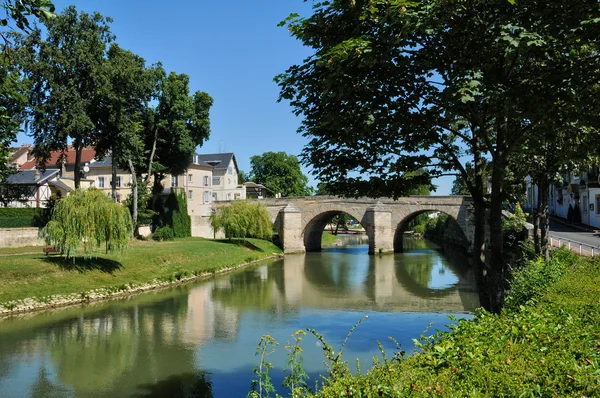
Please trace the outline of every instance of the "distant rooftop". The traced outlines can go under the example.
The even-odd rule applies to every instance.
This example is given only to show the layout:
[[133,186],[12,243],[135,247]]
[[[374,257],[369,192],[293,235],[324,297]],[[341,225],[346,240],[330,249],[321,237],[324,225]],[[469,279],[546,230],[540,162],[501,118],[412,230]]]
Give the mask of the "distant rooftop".
[[[59,169],[47,169],[43,171],[41,170],[23,170],[11,175],[7,177],[5,182],[8,184],[19,185],[38,185],[42,184],[47,180],[53,177],[58,175]],[[38,173],[38,177],[36,179],[36,172]]]

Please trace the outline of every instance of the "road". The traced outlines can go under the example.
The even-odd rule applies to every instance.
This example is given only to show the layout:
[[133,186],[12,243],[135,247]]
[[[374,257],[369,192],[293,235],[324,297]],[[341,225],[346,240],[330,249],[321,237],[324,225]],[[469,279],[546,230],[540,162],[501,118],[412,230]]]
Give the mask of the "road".
[[[596,248],[600,247],[600,234],[592,232],[585,232],[560,223],[555,221],[556,220],[551,220],[550,225],[550,237],[564,239],[579,242]],[[584,250],[589,250],[589,248],[584,247]],[[557,242],[554,242],[554,245],[557,245]]]

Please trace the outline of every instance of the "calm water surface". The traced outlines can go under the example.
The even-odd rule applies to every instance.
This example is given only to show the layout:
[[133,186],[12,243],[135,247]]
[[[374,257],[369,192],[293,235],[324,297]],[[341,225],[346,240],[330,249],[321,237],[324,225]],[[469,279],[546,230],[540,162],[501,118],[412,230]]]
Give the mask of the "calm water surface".
[[[305,255],[296,255],[212,279],[164,291],[96,305],[25,316],[0,321],[0,397],[244,397],[253,378],[252,367],[257,364],[256,345],[262,335],[268,333],[282,344],[269,359],[275,366],[273,381],[278,388],[284,376],[285,358],[284,344],[297,329],[313,328],[324,335],[328,343],[339,349],[349,329],[365,315],[370,316],[353,333],[344,350],[344,356],[354,371],[355,358],[359,358],[363,371],[371,365],[373,356],[378,355],[377,340],[381,341],[391,357],[395,347],[387,337],[392,335],[408,353],[413,351],[412,338],[416,338],[433,322],[431,330],[442,329],[449,323],[448,314],[466,317],[479,305],[472,275],[459,264],[452,264],[424,240],[406,240],[404,254],[369,256],[364,238],[345,236],[343,244]],[[314,337],[307,335],[303,342],[305,368],[314,381],[325,369],[320,345]],[[281,387],[279,393],[288,395]]]

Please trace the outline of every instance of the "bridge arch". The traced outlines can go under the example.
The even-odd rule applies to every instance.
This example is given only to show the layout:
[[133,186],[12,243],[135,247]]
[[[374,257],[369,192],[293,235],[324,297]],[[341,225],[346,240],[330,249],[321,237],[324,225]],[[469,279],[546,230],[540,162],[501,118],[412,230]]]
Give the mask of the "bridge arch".
[[322,234],[327,224],[336,216],[344,214],[348,215],[360,223],[363,228],[362,221],[363,215],[352,211],[352,210],[337,208],[339,209],[331,208],[332,209],[327,209],[315,215],[309,220],[306,223],[303,227],[303,238],[305,250],[309,252],[321,251],[322,247],[321,246]]
[[452,212],[448,212],[436,209],[420,209],[409,214],[400,219],[396,226],[394,237],[394,252],[403,252],[403,238],[404,234],[408,229],[409,224],[419,215],[429,213],[439,213],[447,216],[452,226],[453,235],[456,235],[451,242],[463,245],[466,250],[469,246],[468,231],[461,225],[457,219],[457,215]]

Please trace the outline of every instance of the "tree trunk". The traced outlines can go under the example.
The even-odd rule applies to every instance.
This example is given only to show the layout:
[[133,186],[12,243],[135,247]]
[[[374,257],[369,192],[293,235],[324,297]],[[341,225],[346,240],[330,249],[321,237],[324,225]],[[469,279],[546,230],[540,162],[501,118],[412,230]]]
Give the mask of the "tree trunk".
[[486,213],[485,184],[484,177],[485,165],[478,147],[474,147],[474,172],[471,195],[474,201],[474,222],[473,255],[473,264],[476,274],[476,279],[478,287],[480,304],[487,310],[491,309],[486,276],[489,272],[487,266],[486,243]]
[[74,183],[75,189],[80,189],[81,171],[81,165],[82,147],[83,147],[81,138],[76,138],[74,142],[74,146],[76,153],[74,169]]
[[149,158],[148,163],[147,174],[144,182],[147,184],[152,174],[152,170],[153,160],[155,153],[157,145],[158,130],[158,126],[156,126],[154,130],[154,136],[152,148]]
[[111,191],[112,197],[114,202],[118,202],[117,197],[117,191],[116,187],[117,177],[117,169],[116,160],[113,156],[112,159],[111,164],[112,162],[111,170],[112,174],[111,179]]
[[[542,254],[542,250],[541,233],[540,229],[542,213],[542,207],[541,196],[543,188],[543,177],[532,178],[532,184],[536,184],[538,188],[538,201],[536,205],[536,209],[533,220],[533,224],[534,228],[533,232],[534,238],[534,246],[536,254],[540,255]],[[535,196],[533,194],[533,186],[532,189],[532,206],[533,210],[533,200]]]
[[131,158],[129,158],[128,163],[130,171],[133,180],[131,190],[132,188],[132,218],[133,236],[139,236],[137,221],[138,215],[138,191],[137,176]]
[[549,228],[549,221],[548,198],[549,182],[550,181],[546,180],[542,182],[538,200],[542,204],[540,208],[540,220],[541,238],[540,236],[541,254],[545,260],[549,259],[549,248],[548,244]]
[[502,309],[504,305],[505,285],[505,265],[503,253],[503,224],[502,213],[503,185],[505,174],[505,162],[501,153],[497,153],[498,156],[494,159],[492,175],[492,190],[489,216],[490,238],[489,253],[490,251],[490,267],[489,272],[486,276],[490,301],[490,311],[493,313],[499,313]]

